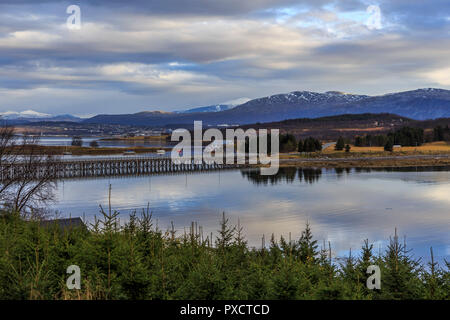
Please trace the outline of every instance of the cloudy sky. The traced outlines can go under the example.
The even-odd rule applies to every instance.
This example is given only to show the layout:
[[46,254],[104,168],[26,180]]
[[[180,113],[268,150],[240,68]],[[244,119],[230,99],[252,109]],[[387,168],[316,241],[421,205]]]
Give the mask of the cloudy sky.
[[[299,90],[324,91],[335,90],[364,94],[378,94],[427,87],[450,88],[450,0],[342,0],[160,0],[98,0],[71,1],[1,0],[0,5],[0,112],[32,110],[54,114],[70,113],[85,116],[100,113],[127,113],[145,110],[161,110],[170,111]],[[81,10],[81,27],[78,31],[67,27],[68,5],[78,5]],[[368,10],[368,6],[378,6],[382,19],[377,24],[376,9]]]

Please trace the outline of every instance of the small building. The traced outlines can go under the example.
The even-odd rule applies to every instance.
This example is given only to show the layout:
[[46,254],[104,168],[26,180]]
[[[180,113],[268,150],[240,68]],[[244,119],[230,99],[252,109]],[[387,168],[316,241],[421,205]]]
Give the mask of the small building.
[[46,228],[47,228],[51,227],[55,225],[61,230],[73,229],[78,228],[86,229],[87,228],[85,224],[79,216],[75,218],[54,219],[52,220],[44,220],[40,222],[40,226]]
[[393,145],[394,150],[395,149],[398,148],[402,148],[402,146],[400,145]]

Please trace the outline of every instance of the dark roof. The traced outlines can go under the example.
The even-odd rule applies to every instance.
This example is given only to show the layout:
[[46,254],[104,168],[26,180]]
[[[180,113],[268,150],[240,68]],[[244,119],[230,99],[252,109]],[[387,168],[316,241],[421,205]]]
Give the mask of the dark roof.
[[80,217],[79,217],[74,218],[57,219],[49,220],[45,220],[40,222],[40,225],[44,227],[49,227],[55,225],[62,229],[73,228],[75,228],[80,227],[85,228],[86,226]]

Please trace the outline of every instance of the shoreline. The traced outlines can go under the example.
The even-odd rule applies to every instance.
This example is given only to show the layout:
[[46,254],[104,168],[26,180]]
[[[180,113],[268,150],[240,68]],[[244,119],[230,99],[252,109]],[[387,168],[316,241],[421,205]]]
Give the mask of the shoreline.
[[[428,154],[410,152],[398,154],[380,153],[354,153],[349,155],[342,153],[329,153],[325,152],[321,153],[312,154],[308,157],[297,154],[287,153],[280,154],[279,167],[306,167],[340,168],[363,167],[409,167],[432,166],[450,166],[450,153],[426,153]],[[167,146],[155,147],[104,147],[98,148],[67,146],[69,147],[57,146],[33,146],[33,153],[52,155],[63,155],[64,152],[71,152],[73,156],[102,156],[123,154],[126,151],[132,151],[137,154],[150,153],[155,153],[159,150],[171,151],[173,149]],[[268,165],[257,164],[248,166],[252,167],[265,167]]]
[[447,155],[414,155],[402,156],[380,157],[345,158],[306,158],[293,158],[285,159],[281,158],[279,165],[281,167],[313,167],[334,168],[373,167],[410,167],[433,166],[450,166],[450,155],[446,154]]
[[26,148],[25,149],[26,152],[31,152],[43,155],[47,155],[60,156],[64,155],[64,152],[69,152],[75,156],[85,156],[92,155],[90,156],[111,155],[116,155],[121,154],[127,151],[132,151],[137,154],[144,153],[155,153],[159,150],[171,151],[171,147],[164,146],[156,147],[144,147],[140,146],[120,147],[95,147],[81,146],[83,147],[75,146],[50,146],[34,145]]

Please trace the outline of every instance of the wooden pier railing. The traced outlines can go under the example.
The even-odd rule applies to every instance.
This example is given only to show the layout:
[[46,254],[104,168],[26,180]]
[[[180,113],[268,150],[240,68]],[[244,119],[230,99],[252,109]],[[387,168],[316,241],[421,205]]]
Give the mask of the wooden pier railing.
[[233,164],[226,164],[208,163],[204,161],[199,163],[193,160],[181,163],[175,163],[169,158],[141,157],[118,157],[114,158],[102,158],[96,159],[92,158],[86,159],[71,159],[42,163],[31,168],[27,165],[18,163],[7,167],[0,168],[1,180],[12,179],[20,179],[22,176],[38,178],[44,175],[50,175],[56,179],[111,176],[115,176],[160,173],[169,173],[203,171],[226,169],[243,167],[245,165]]

